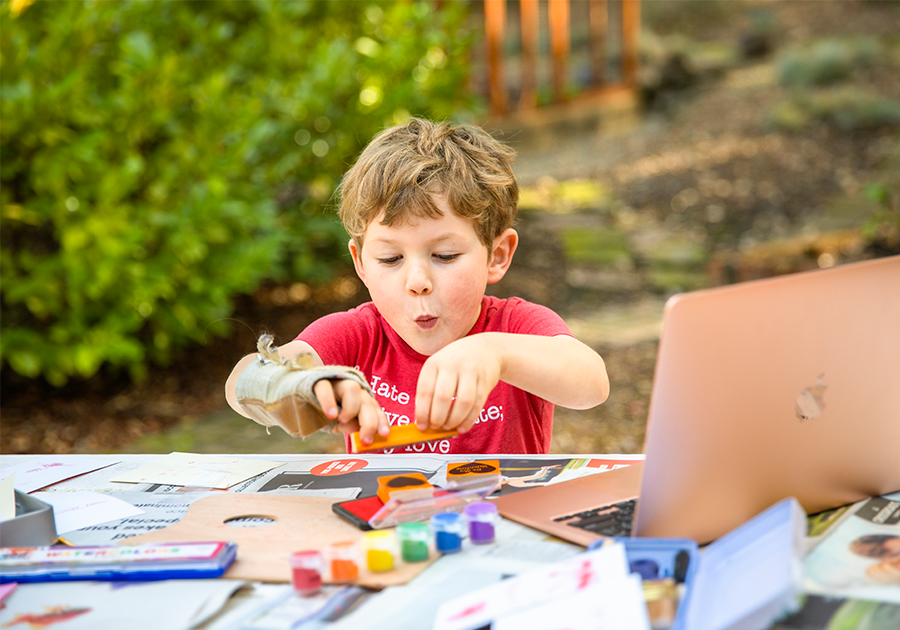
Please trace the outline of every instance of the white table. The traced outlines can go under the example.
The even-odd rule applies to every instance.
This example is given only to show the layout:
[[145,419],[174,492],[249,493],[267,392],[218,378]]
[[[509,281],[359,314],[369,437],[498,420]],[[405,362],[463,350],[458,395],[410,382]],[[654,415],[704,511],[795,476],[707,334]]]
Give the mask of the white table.
[[[497,542],[492,545],[465,545],[462,553],[441,557],[406,585],[387,588],[369,597],[351,614],[327,627],[332,630],[373,628],[398,630],[430,627],[437,606],[445,600],[499,580],[508,575],[525,571],[580,553],[582,548],[549,538],[540,533],[502,518],[497,528]],[[440,476],[447,463],[485,459],[522,459],[532,461],[570,460],[578,464],[594,458],[625,460],[642,459],[642,455],[581,455],[471,456],[423,454],[413,455],[252,455],[228,456],[269,461],[284,462],[284,466],[229,488],[228,492],[253,492],[265,488],[267,492],[295,495],[330,496],[338,500],[353,498],[358,490],[320,487],[288,483],[284,480],[309,479],[309,471],[327,468],[334,462],[346,463],[351,460],[363,462],[368,477],[378,476],[378,471],[421,470]],[[208,495],[207,491],[160,486],[125,484],[111,480],[162,456],[158,455],[60,455],[7,455],[0,457],[0,470],[23,463],[78,462],[91,457],[114,461],[114,465],[57,483],[44,490],[55,493],[82,490],[107,493],[136,502],[144,498],[179,497],[186,499]],[[222,630],[239,627],[236,623],[254,610],[286,596],[291,586],[254,583],[234,597],[222,611],[201,627],[211,630]],[[126,535],[143,533],[178,519],[171,516],[167,519],[135,519],[128,525],[107,524],[91,532],[73,532],[63,536],[76,544],[111,544]],[[578,468],[564,475],[578,475]]]

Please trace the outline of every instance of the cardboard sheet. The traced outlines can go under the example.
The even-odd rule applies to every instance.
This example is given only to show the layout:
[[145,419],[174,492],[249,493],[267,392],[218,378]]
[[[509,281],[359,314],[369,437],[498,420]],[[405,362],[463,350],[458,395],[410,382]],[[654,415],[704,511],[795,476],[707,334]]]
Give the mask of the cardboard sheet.
[[[279,496],[228,493],[206,497],[193,502],[182,520],[161,530],[126,539],[121,544],[127,545],[154,542],[175,542],[231,540],[238,544],[238,557],[224,578],[269,582],[290,582],[291,574],[287,559],[292,552],[307,549],[324,549],[328,544],[348,540],[362,540],[363,532],[331,512],[332,499],[317,497]],[[429,561],[411,564],[396,563],[394,570],[376,573],[367,572],[363,566],[357,584],[373,588],[404,584],[424,570],[437,557],[433,549]],[[276,522],[255,527],[236,527],[226,522],[242,517],[266,517]]]

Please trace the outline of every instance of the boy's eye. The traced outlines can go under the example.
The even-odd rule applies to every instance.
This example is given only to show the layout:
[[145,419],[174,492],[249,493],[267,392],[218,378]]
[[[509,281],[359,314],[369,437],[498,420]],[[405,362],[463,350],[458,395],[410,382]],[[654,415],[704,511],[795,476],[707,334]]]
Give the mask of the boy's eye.
[[393,257],[380,258],[376,259],[379,264],[390,265],[396,264],[402,258],[399,256],[391,256]]
[[450,262],[458,258],[461,254],[434,254],[434,257],[441,262]]

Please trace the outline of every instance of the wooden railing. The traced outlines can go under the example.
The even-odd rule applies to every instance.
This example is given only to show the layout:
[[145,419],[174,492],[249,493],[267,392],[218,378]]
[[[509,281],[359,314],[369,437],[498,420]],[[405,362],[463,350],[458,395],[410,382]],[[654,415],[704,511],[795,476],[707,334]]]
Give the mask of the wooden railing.
[[[638,62],[638,35],[640,27],[640,0],[493,0],[484,0],[483,7],[484,12],[488,95],[492,114],[501,116],[517,110],[529,110],[548,103],[559,103],[609,90],[634,89],[637,84]],[[587,58],[588,73],[582,72],[579,82],[572,79],[572,19],[578,20],[579,35],[587,31],[586,51],[579,52]],[[550,75],[543,86],[539,67],[546,56],[541,49],[542,35],[548,44]],[[514,76],[508,69],[514,66],[519,67],[519,76]],[[510,49],[515,50],[515,64],[509,53]]]

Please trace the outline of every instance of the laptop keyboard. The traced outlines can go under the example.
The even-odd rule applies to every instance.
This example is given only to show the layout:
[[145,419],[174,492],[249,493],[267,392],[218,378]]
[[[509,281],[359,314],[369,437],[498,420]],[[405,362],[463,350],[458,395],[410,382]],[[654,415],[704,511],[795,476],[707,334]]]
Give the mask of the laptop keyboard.
[[555,518],[554,521],[563,522],[570,526],[580,528],[604,536],[631,536],[633,518],[636,505],[636,499],[635,499]]

